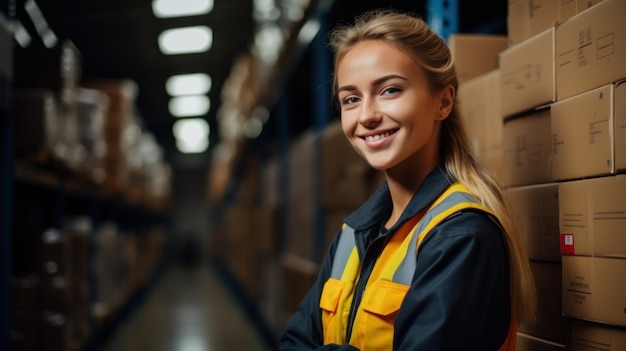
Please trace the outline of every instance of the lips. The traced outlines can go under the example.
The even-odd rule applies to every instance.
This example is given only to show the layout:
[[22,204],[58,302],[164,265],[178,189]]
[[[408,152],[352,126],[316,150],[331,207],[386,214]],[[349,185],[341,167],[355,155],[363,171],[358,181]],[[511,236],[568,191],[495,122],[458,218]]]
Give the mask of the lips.
[[365,140],[369,142],[375,142],[387,137],[391,135],[393,133],[389,132],[384,132],[386,133],[375,135],[369,136],[365,136]]
[[397,132],[397,128],[396,130],[390,130],[382,132],[378,132],[377,134],[362,135],[361,138],[369,144],[379,144]]

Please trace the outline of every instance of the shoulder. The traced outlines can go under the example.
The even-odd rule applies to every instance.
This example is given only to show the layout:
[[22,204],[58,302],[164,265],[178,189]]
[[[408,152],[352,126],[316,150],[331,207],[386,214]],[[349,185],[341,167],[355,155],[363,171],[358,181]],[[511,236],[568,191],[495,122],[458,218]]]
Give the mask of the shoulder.
[[476,249],[483,250],[489,253],[500,255],[505,247],[504,244],[504,234],[496,219],[486,212],[479,210],[469,209],[454,213],[436,226],[432,230],[425,238],[422,246],[430,245],[428,246],[452,245],[459,244],[476,246]]

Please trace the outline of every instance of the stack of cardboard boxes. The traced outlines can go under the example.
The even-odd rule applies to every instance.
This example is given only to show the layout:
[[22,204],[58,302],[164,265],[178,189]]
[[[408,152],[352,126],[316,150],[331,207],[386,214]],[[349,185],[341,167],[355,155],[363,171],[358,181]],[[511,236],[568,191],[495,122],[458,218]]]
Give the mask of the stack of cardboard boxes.
[[626,238],[623,234],[626,221],[626,150],[626,67],[626,27],[623,22],[626,17],[626,2],[618,0],[605,0],[556,27],[556,85],[557,101],[552,105],[553,175],[559,186],[559,217],[560,239],[563,267],[563,314],[572,318],[571,346],[573,350],[594,350],[600,345],[607,350],[626,350],[626,284],[622,278],[626,275]]
[[14,121],[13,145],[17,161],[56,171],[61,170],[77,180],[86,182],[109,196],[119,196],[134,203],[139,202],[147,206],[157,203],[154,209],[162,210],[169,198],[169,180],[168,167],[161,154],[157,154],[158,165],[151,164],[151,169],[144,168],[147,159],[154,159],[155,155],[140,155],[141,142],[148,133],[141,123],[141,118],[135,109],[138,87],[135,82],[129,79],[103,80],[85,80],[82,76],[82,54],[71,40],[66,39],[49,48],[38,42],[23,48],[17,47],[15,51],[14,80],[12,97]]
[[[626,217],[626,147],[626,28],[622,22],[626,15],[626,3],[622,0],[587,1],[547,1],[509,0],[507,47],[500,51],[498,68],[461,82],[458,97],[470,140],[477,155],[495,171],[515,215],[525,242],[538,291],[538,317],[535,323],[520,323],[518,330],[517,350],[626,350],[626,286],[622,279],[626,274],[626,240],[622,234]],[[457,62],[471,58],[460,53],[454,56]]]
[[589,2],[573,1],[562,2],[509,0],[509,48],[500,54],[501,94],[503,125],[503,169],[501,182],[522,228],[538,290],[539,312],[537,322],[533,324],[523,323],[519,325],[518,350],[620,350],[626,348],[626,285],[620,280],[626,273],[626,242],[621,234],[626,218],[626,176],[618,174],[626,169],[626,88],[622,81],[626,76],[626,28],[621,22],[626,15],[626,1],[610,0]]
[[49,49],[41,43],[35,43],[28,47],[15,50],[14,82],[15,96],[15,148],[18,155],[38,162],[76,170],[80,167],[84,153],[78,141],[77,124],[76,94],[81,75],[82,55],[71,40],[62,40]]
[[459,85],[457,96],[460,111],[473,152],[493,171],[496,177],[500,178],[502,171],[502,123],[500,97],[500,84],[499,53],[506,49],[508,45],[506,35],[489,35],[455,34],[448,39],[450,49],[456,68]]
[[501,183],[518,222],[525,243],[537,289],[538,306],[536,323],[521,322],[518,327],[517,350],[563,350],[567,348],[569,332],[569,321],[561,314],[561,281],[562,267],[558,241],[558,186],[553,179],[551,161],[551,113],[550,104],[556,100],[554,55],[555,25],[560,21],[558,6],[552,2],[532,4],[528,1],[509,1],[509,47],[500,54],[501,123],[503,123],[503,151],[502,155],[503,169]]

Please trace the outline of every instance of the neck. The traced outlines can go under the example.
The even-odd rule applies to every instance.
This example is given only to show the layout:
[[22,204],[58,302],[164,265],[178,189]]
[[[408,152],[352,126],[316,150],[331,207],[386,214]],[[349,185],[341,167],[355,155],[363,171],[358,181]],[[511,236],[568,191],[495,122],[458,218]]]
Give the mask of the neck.
[[424,180],[433,169],[437,166],[437,162],[427,162],[423,163],[414,163],[412,167],[400,166],[394,168],[386,171],[386,176],[393,207],[391,215],[385,225],[388,228],[394,225],[398,220],[414,195],[418,190]]

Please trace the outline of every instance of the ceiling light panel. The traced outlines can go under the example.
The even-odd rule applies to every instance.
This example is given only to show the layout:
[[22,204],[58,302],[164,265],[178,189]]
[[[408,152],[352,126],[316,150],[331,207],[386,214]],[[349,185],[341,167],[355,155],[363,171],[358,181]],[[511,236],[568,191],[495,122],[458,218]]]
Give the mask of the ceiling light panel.
[[207,74],[203,73],[195,73],[191,74],[174,75],[169,78],[166,83],[166,90],[170,96],[198,95],[206,94],[210,91],[212,83],[211,77]]
[[182,17],[200,15],[206,14],[212,11],[213,7],[213,0],[154,0],[152,3],[152,9],[155,16],[159,18]]
[[176,139],[177,148],[184,153],[196,153],[205,151],[208,148],[210,136],[210,127],[206,120],[199,118],[192,118],[190,119],[185,119],[176,121],[173,126],[173,133]]
[[208,97],[203,95],[194,95],[192,96],[185,96],[175,97],[170,99],[169,106],[169,110],[172,115],[176,117],[183,117],[202,116],[207,114],[210,108],[210,101]]
[[158,39],[159,47],[162,53],[168,55],[185,54],[206,52],[212,47],[213,35],[211,28],[204,26],[193,26],[191,27],[187,27],[165,30],[160,34]]

